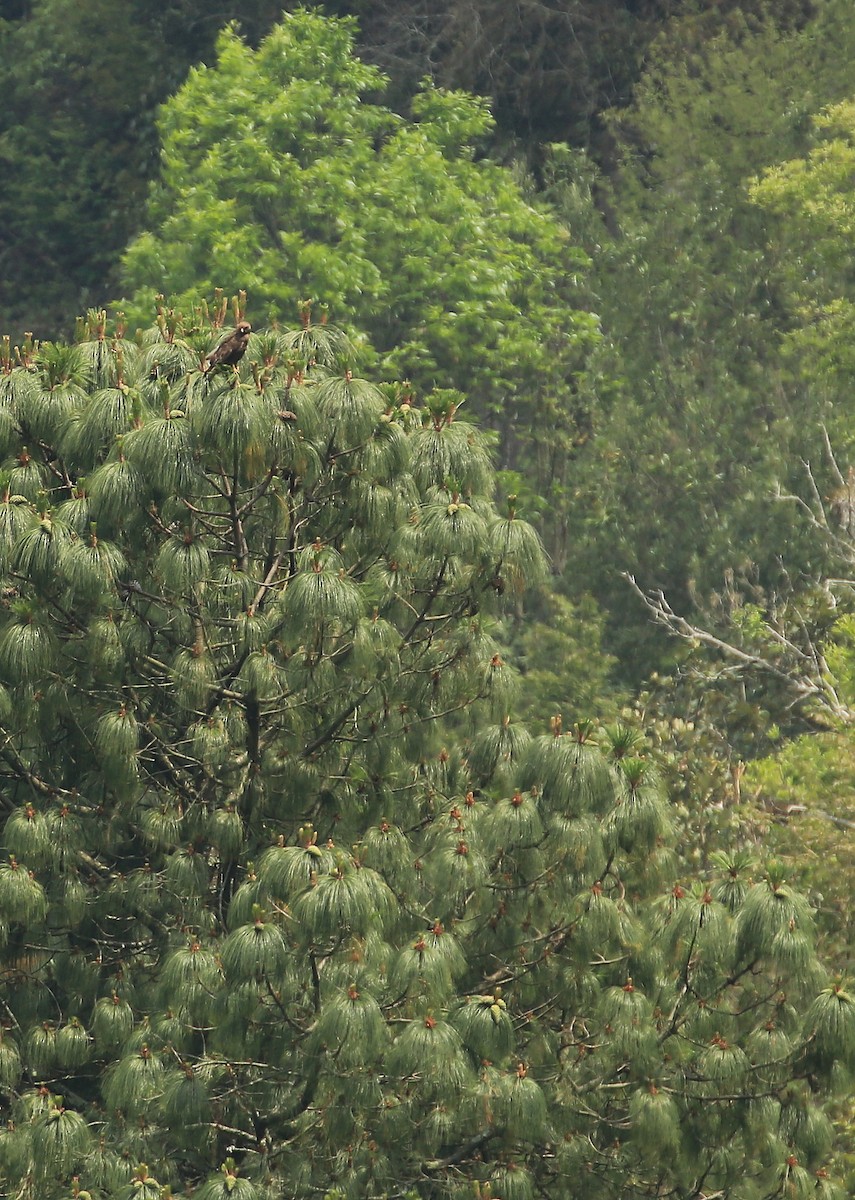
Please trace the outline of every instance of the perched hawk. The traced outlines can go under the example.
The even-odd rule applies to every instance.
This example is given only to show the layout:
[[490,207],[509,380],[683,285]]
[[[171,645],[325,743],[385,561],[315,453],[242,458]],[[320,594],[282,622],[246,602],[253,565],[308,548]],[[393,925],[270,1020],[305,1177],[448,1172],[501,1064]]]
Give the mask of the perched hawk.
[[250,322],[240,321],[232,332],[221,341],[217,347],[206,356],[202,369],[205,374],[220,364],[231,365],[236,365],[245,353],[251,331]]

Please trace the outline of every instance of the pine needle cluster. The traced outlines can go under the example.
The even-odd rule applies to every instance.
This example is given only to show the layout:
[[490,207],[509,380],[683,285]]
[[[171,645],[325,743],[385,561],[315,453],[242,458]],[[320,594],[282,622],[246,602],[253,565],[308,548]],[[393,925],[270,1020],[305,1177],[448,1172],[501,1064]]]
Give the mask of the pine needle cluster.
[[328,326],[253,334],[241,365],[202,369],[221,332],[168,313],[135,340],[108,335],[99,313],[77,346],[36,348],[0,377],[0,768],[4,830],[0,883],[0,1104],[0,1191],[17,1197],[155,1200],[179,1192],[202,1200],[329,1196],[586,1200],[714,1195],[734,1200],[837,1195],[825,1172],[831,1137],[818,1101],[850,1080],[855,1061],[855,1001],[841,986],[828,987],[814,953],[809,906],[782,879],[761,877],[745,858],[721,859],[715,875],[686,879],[672,848],[674,832],[661,782],[636,734],[585,726],[533,735],[511,719],[516,676],[500,654],[496,618],[546,567],[536,534],[515,513],[495,510],[490,459],[476,428],[458,420],[455,392],[419,399],[353,377],[346,341]]

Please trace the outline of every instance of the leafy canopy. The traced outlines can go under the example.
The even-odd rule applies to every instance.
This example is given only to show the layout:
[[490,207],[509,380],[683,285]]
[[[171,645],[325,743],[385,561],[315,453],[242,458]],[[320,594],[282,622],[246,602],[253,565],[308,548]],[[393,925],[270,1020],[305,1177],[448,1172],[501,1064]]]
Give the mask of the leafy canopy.
[[[821,5],[814,21],[801,32],[735,13],[713,36],[688,49],[677,41],[678,27],[651,50],[631,105],[612,116],[621,162],[610,195],[611,234],[588,227],[603,249],[593,255],[592,286],[598,291],[610,340],[603,369],[617,384],[597,412],[593,434],[581,451],[575,475],[578,502],[569,506],[580,576],[612,615],[612,647],[643,676],[653,667],[660,669],[669,655],[659,643],[644,652],[650,625],[618,576],[629,571],[645,586],[660,588],[683,613],[721,587],[727,571],[743,573],[766,588],[782,587],[781,556],[793,574],[812,573],[823,560],[822,548],[793,523],[791,510],[772,499],[776,486],[803,493],[802,458],[816,459],[824,398],[817,387],[793,382],[781,354],[782,306],[780,256],[767,253],[770,216],[749,195],[750,182],[764,166],[798,153],[805,145],[809,114],[840,87],[852,54],[852,8],[835,2]],[[556,202],[573,218],[585,172],[570,157],[556,188]],[[797,272],[802,260],[789,255]]]
[[847,99],[824,110],[814,120],[816,143],[805,155],[771,166],[753,184],[751,195],[758,205],[778,218],[771,224],[771,251],[781,277],[783,295],[787,305],[788,324],[782,331],[802,374],[811,377],[815,389],[835,397],[846,395],[853,362],[851,349],[855,312],[849,293],[851,281],[847,258],[855,220],[855,208],[851,196],[851,180],[855,149],[855,100]]
[[275,0],[247,0],[213,10],[207,0],[175,0],[167,5],[151,0],[90,0],[83,6],[72,0],[30,0],[0,7],[0,86],[6,98],[0,117],[0,167],[5,181],[0,198],[0,271],[4,284],[0,307],[2,329],[36,330],[43,336],[73,329],[73,315],[116,286],[116,267],[123,248],[140,227],[140,214],[157,161],[156,106],[179,86],[191,63],[210,58],[217,30],[228,15],[236,15],[250,37],[270,28],[282,8]]
[[527,201],[511,171],[477,155],[493,123],[482,100],[424,84],[406,120],[379,103],[386,77],[353,54],[355,23],[302,10],[284,17],[255,51],[230,28],[219,37],[216,66],[197,68],[162,110],[159,125],[162,147],[161,171],[147,207],[146,226],[124,256],[124,283],[134,318],[149,311],[154,294],[164,292],[181,307],[220,286],[228,292],[245,287],[270,318],[288,319],[307,296],[327,306],[386,372],[429,389],[452,375],[480,414],[524,411],[516,437],[551,436],[557,427],[555,407],[597,336],[597,318],[580,310],[585,254],[574,248],[561,224]]

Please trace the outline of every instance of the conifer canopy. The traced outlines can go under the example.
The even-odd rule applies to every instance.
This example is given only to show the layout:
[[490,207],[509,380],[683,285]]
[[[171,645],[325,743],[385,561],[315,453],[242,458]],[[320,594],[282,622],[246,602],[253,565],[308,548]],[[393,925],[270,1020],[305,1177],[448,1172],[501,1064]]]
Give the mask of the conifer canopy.
[[316,1197],[528,1200],[839,1195],[825,1170],[831,1135],[819,1104],[855,1067],[855,1000],[824,977],[813,948],[810,907],[782,878],[761,876],[743,854],[704,873],[680,860],[664,787],[639,738],[624,728],[521,729],[512,718],[515,677],[500,647],[502,613],[546,569],[536,536],[511,506],[497,512],[491,463],[477,427],[459,420],[456,392],[421,397],[354,377],[346,338],[305,311],[301,329],[255,331],[236,370],[204,371],[223,329],[164,310],[155,327],[129,338],[92,313],[76,345],[5,348],[0,379],[0,798],[1,810],[0,1192],[39,1200]]

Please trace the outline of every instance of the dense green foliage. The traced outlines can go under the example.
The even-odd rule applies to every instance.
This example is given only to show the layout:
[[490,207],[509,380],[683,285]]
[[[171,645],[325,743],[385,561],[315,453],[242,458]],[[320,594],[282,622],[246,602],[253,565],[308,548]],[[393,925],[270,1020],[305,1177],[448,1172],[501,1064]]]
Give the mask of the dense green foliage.
[[[70,0],[36,0],[20,7],[4,5],[0,11],[0,85],[5,99],[0,119],[0,166],[4,182],[0,199],[0,273],[3,283],[0,317],[4,331],[35,330],[41,337],[69,326],[74,314],[103,298],[122,249],[137,227],[149,180],[157,165],[157,145],[153,117],[156,106],[179,85],[190,63],[208,55],[227,12],[214,16],[206,0],[173,0],[168,4],[146,0],[91,0],[82,6]],[[278,16],[279,6],[269,0],[245,0],[239,7],[244,29],[255,37]]]
[[[0,325],[18,336],[27,328],[47,337],[67,327],[72,314],[113,291],[118,256],[129,237],[140,230],[146,183],[157,171],[156,110],[197,62],[210,62],[218,30],[232,19],[254,46],[293,3],[265,0],[210,5],[206,0],[90,0],[84,5],[68,0],[8,0],[0,6],[0,77],[5,102],[0,117],[0,163],[5,181],[0,204],[0,269],[4,284],[0,310]],[[533,159],[543,139],[560,138],[586,144],[599,139],[601,109],[627,100],[650,40],[669,18],[689,10],[689,23],[720,20],[723,0],[576,0],[572,3],[505,3],[498,0],[334,0],[321,10],[360,18],[360,54],[392,76],[396,110],[403,112],[423,75],[447,87],[472,89],[490,98],[499,122],[499,143],[519,134]],[[805,16],[805,0],[779,0],[775,12],[781,22]]]
[[[823,111],[815,119],[816,143],[805,156],[770,167],[751,189],[754,200],[778,218],[771,230],[772,250],[782,281],[782,292],[787,309],[786,346],[800,373],[828,401],[847,396],[852,367],[853,304],[846,258],[854,218],[850,187],[855,141],[855,101],[851,97]],[[847,422],[834,422],[833,431],[850,440],[851,428]]]
[[[17,331],[0,355],[0,973],[0,1192],[35,1200],[242,1196],[712,1197],[743,1200],[836,1195],[829,1115],[844,1125],[853,1063],[853,1000],[818,964],[804,891],[819,912],[820,959],[850,969],[853,528],[850,238],[855,18],[850,0],[777,4],[340,0],[333,20],[252,0],[245,7],[38,0],[2,6],[2,315]],[[229,306],[192,307],[214,288],[247,289],[255,334],[241,369],[201,370]],[[75,346],[21,339],[20,329],[66,329],[82,305],[125,290],[127,324],[147,321],[157,292],[196,317],[163,307],[157,329],[129,338],[92,313]],[[513,131],[534,178],[491,160]]]
[[[493,96],[502,128],[527,125],[533,138],[578,133],[610,171],[570,213],[571,238],[561,247],[548,223],[527,219],[507,175],[467,159],[489,143],[488,121],[460,96],[430,91],[416,101],[416,121],[397,118],[363,90],[377,75],[336,48],[328,61],[317,29],[289,51],[295,75],[314,79],[319,91],[289,91],[287,114],[254,68],[282,69],[227,35],[228,62],[196,73],[161,118],[168,149],[165,184],[149,209],[141,203],[142,183],[156,166],[152,110],[195,57],[212,62],[214,22],[190,0],[161,12],[138,0],[124,24],[112,20],[109,0],[80,23],[54,0],[40,0],[5,24],[10,93],[2,142],[8,165],[5,278],[45,297],[68,312],[67,285],[91,297],[107,256],[144,220],[158,253],[143,272],[152,293],[173,287],[195,296],[215,285],[249,288],[255,317],[278,288],[277,308],[288,321],[294,298],[350,296],[335,312],[354,332],[368,328],[380,352],[394,354],[393,373],[419,377],[451,369],[478,411],[502,432],[501,467],[525,466],[528,485],[547,502],[544,529],[556,569],[576,596],[592,592],[613,616],[609,631],[624,669],[637,678],[662,659],[661,642],[637,656],[644,619],[616,574],[629,568],[685,605],[719,583],[724,567],[758,565],[765,585],[782,581],[776,565],[790,520],[767,496],[790,462],[812,451],[800,383],[794,390],[778,359],[783,280],[765,250],[765,220],[747,192],[757,170],[804,148],[810,113],[846,95],[854,35],[850,6],[840,0],[775,5],[622,4],[524,5],[437,4],[427,16],[416,3],[336,3],[332,11],[355,14],[362,24],[361,55],[392,73],[395,104],[407,104],[424,72],[448,86],[475,85]],[[593,362],[581,306],[602,312],[616,354]],[[254,47],[276,14],[255,2],[235,13]],[[814,545],[803,539],[795,556],[800,570],[818,567]],[[607,104],[621,110],[605,141],[594,131]],[[592,278],[571,248],[582,236],[595,260]],[[182,124],[212,152],[205,164],[190,152]],[[361,185],[359,202],[347,193],[348,172],[362,180],[369,167],[375,187]],[[90,197],[87,215],[67,187],[72,174]],[[312,95],[339,131],[313,125]],[[52,128],[71,114],[47,151],[35,130]],[[122,139],[108,125],[117,104],[128,117]],[[387,304],[395,275],[403,312]],[[489,79],[472,73],[474,58],[490,64]],[[424,111],[427,96],[443,98],[443,111]],[[475,263],[476,281],[448,263]],[[661,42],[642,60],[641,51],[658,30]],[[611,235],[597,226],[598,206],[606,211]],[[230,204],[238,198],[241,221],[230,226]],[[435,154],[443,120],[451,140]],[[414,216],[404,202],[415,194],[421,207]],[[251,109],[250,130],[234,109]],[[644,67],[629,108],[629,85]],[[812,389],[811,410],[826,416]],[[353,121],[354,145],[342,132]]]
[[[545,497],[564,483],[566,457],[584,414],[584,401],[575,414],[566,393],[584,391],[586,362],[598,336],[596,316],[580,310],[586,256],[574,248],[560,222],[528,202],[509,171],[475,154],[492,125],[486,107],[473,97],[425,86],[413,102],[413,120],[402,120],[376,100],[384,79],[354,55],[354,25],[299,11],[276,26],[256,51],[229,30],[219,38],[216,67],[195,70],[161,112],[162,166],[147,212],[147,231],[132,243],[124,258],[125,309],[135,318],[149,312],[154,295],[164,293],[180,307],[220,286],[228,293],[247,287],[254,311],[290,321],[305,296],[322,303],[364,343],[366,356],[392,377],[407,377],[423,391],[452,376],[476,412],[500,432],[502,465],[537,462],[536,491]],[[234,103],[223,105],[221,97],[239,97],[245,119],[236,125]]]
[[96,313],[81,344],[28,347],[4,364],[0,680],[5,861],[0,866],[4,1003],[0,1083],[9,1122],[0,1139],[1,1186],[15,1196],[160,1197],[166,1185],[199,1196],[459,1196],[628,1198],[713,1191],[736,1198],[840,1195],[825,1172],[832,1130],[816,1101],[855,1067],[855,999],[826,983],[814,953],[808,903],[779,876],[756,874],[747,855],[717,856],[709,871],[679,861],[663,787],[638,735],[621,726],[527,732],[510,717],[514,678],[495,645],[501,608],[544,569],[537,536],[513,511],[495,512],[490,461],[476,428],[459,419],[454,391],[418,397],[352,377],[345,339],[325,325],[254,335],[241,368],[200,369],[219,332],[167,317],[136,341],[110,336]]
[[[798,274],[802,264],[789,252],[768,253],[769,214],[755,202],[751,185],[764,166],[798,152],[810,135],[809,113],[848,86],[842,66],[851,59],[855,27],[849,5],[828,4],[805,32],[782,31],[770,22],[731,21],[727,30],[682,57],[667,40],[651,58],[630,107],[616,115],[614,129],[624,159],[608,203],[611,231],[586,219],[580,189],[591,186],[589,166],[565,155],[555,185],[556,201],[583,233],[595,266],[590,286],[601,294],[600,313],[613,350],[601,370],[618,381],[574,470],[579,501],[572,514],[582,558],[581,579],[610,611],[621,657],[637,652],[640,620],[617,573],[630,570],[647,586],[661,587],[682,610],[722,588],[728,571],[771,591],[787,586],[788,575],[822,570],[825,548],[773,497],[777,487],[805,493],[802,459],[820,458],[820,421],[830,416],[825,391],[794,376],[780,342],[790,323],[783,270]],[[662,665],[662,644],[655,644],[638,664],[645,672]]]

